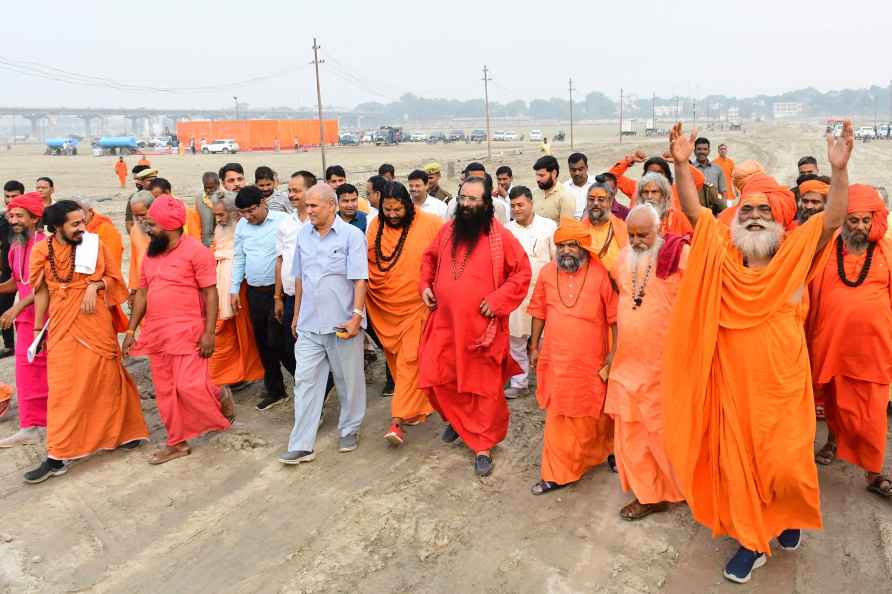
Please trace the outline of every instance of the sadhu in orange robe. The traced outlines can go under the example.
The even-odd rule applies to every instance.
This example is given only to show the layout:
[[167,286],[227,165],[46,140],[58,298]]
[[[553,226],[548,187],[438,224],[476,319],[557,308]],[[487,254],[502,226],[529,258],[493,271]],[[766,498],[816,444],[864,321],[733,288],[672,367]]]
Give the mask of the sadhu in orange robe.
[[808,222],[788,234],[767,267],[755,270],[744,266],[742,255],[731,243],[729,230],[704,209],[698,218],[690,254],[666,341],[663,382],[666,449],[683,493],[696,520],[712,529],[714,535],[728,534],[749,550],[770,554],[769,541],[787,528],[816,529],[821,527],[818,481],[813,452],[815,421],[812,387],[803,325],[798,315],[798,306],[812,266],[823,229],[823,214],[815,215]]
[[[670,320],[686,263],[688,249],[679,236],[670,237],[664,244],[656,263],[639,257],[637,276],[638,282],[646,282],[645,295],[637,308],[634,301],[630,255],[633,249],[629,246],[621,252],[615,277],[620,291],[618,310],[618,344],[611,368],[605,410],[615,419],[615,447],[617,467],[623,491],[632,491],[639,502],[645,504],[682,501],[684,497],[678,485],[664,446],[663,390],[662,385],[663,357]],[[664,273],[659,264],[670,250],[676,250],[677,260],[668,264]],[[652,269],[648,277],[647,266]]]
[[882,473],[886,445],[888,397],[892,374],[892,241],[884,238],[888,213],[875,188],[863,185],[852,185],[849,191],[849,213],[873,213],[873,218],[868,239],[874,246],[869,268],[863,282],[854,288],[844,284],[839,275],[839,248],[842,252],[842,267],[847,280],[856,281],[867,263],[867,252],[856,255],[847,252],[839,234],[831,243],[832,255],[811,285],[811,309],[809,313],[808,333],[814,384],[824,394],[827,425],[836,438],[838,458],[875,473]]
[[121,236],[117,229],[109,218],[94,211],[91,220],[86,226],[86,231],[98,235],[101,243],[106,249],[109,256],[109,260],[108,264],[110,268],[120,271],[122,266],[123,244]]
[[565,220],[554,234],[556,245],[574,239],[590,253],[587,262],[575,273],[559,270],[555,262],[548,263],[540,271],[528,310],[530,315],[546,322],[537,369],[537,399],[540,407],[546,411],[541,467],[541,480],[563,485],[577,481],[590,469],[606,461],[613,448],[613,421],[603,410],[607,384],[598,376],[607,355],[610,326],[616,323],[616,296],[606,270],[592,249],[586,229],[579,223]]
[[[509,414],[503,388],[508,379],[522,370],[510,356],[508,344],[508,316],[526,297],[531,275],[529,259],[517,239],[494,218],[489,233],[482,235],[470,254],[463,245],[452,255],[452,222],[446,223],[423,255],[419,292],[431,287],[437,300],[437,306],[428,319],[423,332],[420,348],[419,387],[426,390],[431,404],[475,453],[487,450],[500,442],[507,434]],[[479,305],[485,299],[496,315],[492,318],[483,317]]]
[[[404,228],[393,228],[377,217],[370,224],[367,232],[369,269],[368,289],[366,303],[370,320],[382,344],[390,371],[395,381],[395,389],[391,402],[391,417],[405,420],[426,418],[433,410],[426,393],[418,385],[418,350],[423,329],[429,313],[418,291],[418,285],[424,251],[436,237],[443,224],[442,218],[420,211],[416,211],[399,255],[395,253]],[[380,241],[380,252],[386,257],[396,256],[395,260],[379,261],[375,246]]]
[[[63,282],[52,273],[48,257],[48,242],[53,241],[55,268],[64,280],[72,269],[71,262],[74,254],[71,246],[51,238],[36,244],[32,249],[30,265],[30,284],[36,291],[45,284],[49,292],[48,367],[48,387],[47,449],[49,457],[56,460],[76,459],[103,449],[113,449],[124,443],[148,438],[148,431],[142,414],[139,396],[135,384],[122,365],[116,330],[125,328],[126,320],[114,318],[121,313],[117,306],[127,300],[127,291],[119,270],[107,266],[111,256],[101,244],[92,274],[73,272],[70,282]],[[88,315],[80,311],[87,284],[100,281],[105,282],[105,289],[99,291],[95,312]]]
[[600,259],[604,268],[609,272],[614,271],[620,251],[628,245],[628,234],[626,222],[610,213],[607,222],[595,227],[587,216],[583,219],[582,223],[591,235],[593,253]]

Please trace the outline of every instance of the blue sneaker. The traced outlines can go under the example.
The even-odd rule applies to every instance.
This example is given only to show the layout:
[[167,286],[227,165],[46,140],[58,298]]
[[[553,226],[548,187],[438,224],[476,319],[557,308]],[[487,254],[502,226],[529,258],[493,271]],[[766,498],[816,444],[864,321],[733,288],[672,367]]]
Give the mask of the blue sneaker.
[[752,571],[763,566],[767,561],[766,555],[752,551],[741,546],[725,567],[723,574],[725,578],[736,583],[742,584],[746,583],[751,579]]
[[801,543],[801,531],[798,529],[789,529],[784,531],[779,535],[777,537],[777,541],[782,549],[788,551],[793,551],[798,549]]

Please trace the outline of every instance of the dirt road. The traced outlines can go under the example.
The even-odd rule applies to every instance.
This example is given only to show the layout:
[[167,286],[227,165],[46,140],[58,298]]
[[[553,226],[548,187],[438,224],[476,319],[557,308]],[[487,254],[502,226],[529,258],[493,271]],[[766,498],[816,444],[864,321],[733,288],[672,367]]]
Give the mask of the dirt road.
[[[289,403],[262,414],[253,409],[259,387],[237,393],[239,419],[233,430],[198,441],[191,456],[160,467],[148,466],[146,456],[164,439],[144,361],[129,367],[140,387],[153,442],[137,450],[104,453],[74,465],[68,475],[37,486],[23,485],[20,475],[46,455],[41,447],[0,450],[0,593],[184,593],[459,592],[502,593],[779,592],[812,593],[888,591],[892,573],[892,504],[866,492],[860,473],[841,462],[820,470],[825,530],[808,535],[797,553],[777,552],[746,587],[724,582],[720,569],[736,546],[728,539],[715,540],[693,521],[684,504],[638,523],[622,522],[617,512],[631,497],[620,490],[616,476],[599,467],[576,486],[537,499],[528,492],[537,475],[544,419],[531,396],[511,402],[511,428],[507,439],[495,452],[496,469],[490,478],[474,478],[471,455],[459,444],[446,445],[438,438],[443,425],[437,418],[409,430],[409,442],[400,450],[389,448],[382,438],[389,419],[389,401],[379,397],[384,368],[375,363],[369,378],[369,406],[358,451],[341,455],[336,446],[337,405],[333,398],[327,406],[314,463],[284,468],[275,459],[286,443],[293,413]],[[5,175],[30,179],[49,172],[63,194],[115,195],[112,160],[0,154]],[[733,158],[758,157],[783,180],[793,177],[796,158],[809,151],[824,161],[818,130],[788,127],[728,138]],[[349,173],[387,159],[402,173],[431,157],[442,159],[473,156],[474,145],[453,153],[411,146],[340,153]],[[852,179],[884,184],[892,155],[892,142],[857,146]],[[202,171],[220,166],[214,157],[153,158],[178,186],[197,185]],[[604,169],[633,145],[616,146],[594,136],[583,145],[594,170]],[[285,172],[315,164],[315,154],[239,157],[252,167],[265,161]],[[504,155],[521,182],[532,183],[531,148],[521,155]],[[0,380],[12,382],[12,360],[0,360]],[[122,203],[115,200],[99,206],[120,220]],[[13,432],[16,420],[2,420],[0,434]]]

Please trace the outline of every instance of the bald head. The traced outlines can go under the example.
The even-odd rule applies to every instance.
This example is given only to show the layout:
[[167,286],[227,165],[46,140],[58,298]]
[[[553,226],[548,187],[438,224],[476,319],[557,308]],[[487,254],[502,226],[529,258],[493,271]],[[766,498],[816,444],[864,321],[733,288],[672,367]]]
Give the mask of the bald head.
[[321,201],[327,201],[336,206],[338,202],[336,191],[327,183],[319,182],[312,186],[307,192],[307,198],[314,198]]
[[645,203],[634,207],[629,213],[626,220],[630,246],[637,252],[647,251],[655,245],[659,236],[660,218],[656,209],[651,204]]

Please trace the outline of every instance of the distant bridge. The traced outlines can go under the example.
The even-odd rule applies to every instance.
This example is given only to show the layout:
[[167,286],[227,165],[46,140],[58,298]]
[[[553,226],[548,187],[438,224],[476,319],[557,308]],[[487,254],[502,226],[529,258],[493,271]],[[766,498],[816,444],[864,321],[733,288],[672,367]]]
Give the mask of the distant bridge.
[[[162,109],[140,108],[100,108],[86,107],[82,108],[64,107],[0,107],[0,116],[18,116],[31,121],[31,135],[34,139],[39,137],[41,122],[52,117],[63,116],[77,117],[84,121],[86,137],[92,136],[92,121],[116,116],[123,117],[132,123],[133,129],[137,129],[147,118],[158,117],[174,120],[209,119],[246,119],[315,119],[318,113],[313,109],[264,108],[239,108],[237,114],[235,109],[200,109],[178,108]],[[362,119],[377,120],[379,114],[341,110],[323,110],[323,118],[338,119],[340,126],[362,127]]]

